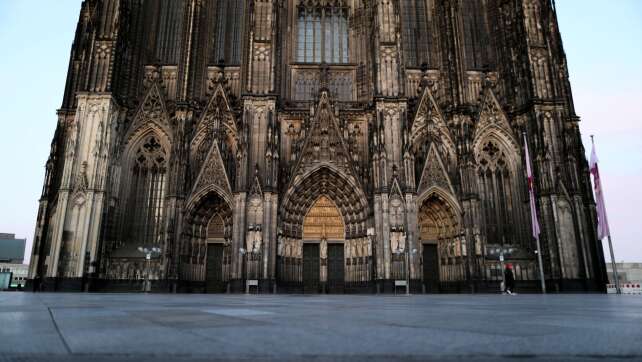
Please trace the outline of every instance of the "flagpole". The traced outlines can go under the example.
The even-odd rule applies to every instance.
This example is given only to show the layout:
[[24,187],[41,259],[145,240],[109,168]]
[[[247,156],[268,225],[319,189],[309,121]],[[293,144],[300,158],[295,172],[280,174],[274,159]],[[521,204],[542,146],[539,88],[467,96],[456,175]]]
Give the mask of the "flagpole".
[[[611,260],[613,275],[614,280],[615,278],[616,293],[621,295],[621,291],[618,273],[613,249],[611,236],[609,231],[607,235],[607,239],[608,241]],[[604,204],[604,198],[603,191],[601,191],[601,195],[604,212],[606,208]],[[594,148],[594,135],[590,135],[593,148]],[[601,187],[601,177],[599,181],[600,183],[600,189]],[[594,176],[594,183],[595,181],[595,174]],[[598,231],[598,238],[600,236]],[[597,163],[596,166],[597,168]]]
[[[542,294],[546,294],[545,276],[544,273],[542,256],[540,243],[539,232],[539,226],[535,227],[538,224],[536,212],[536,208],[534,196],[534,186],[529,185],[529,197],[531,205],[531,219],[534,229],[533,236],[536,240],[536,251],[538,260],[540,283]],[[524,130],[523,135],[525,144],[524,145],[526,155],[527,171],[532,169],[531,164],[527,141],[526,133]],[[530,181],[529,184],[533,184]],[[536,228],[537,232],[534,232]],[[530,177],[532,175],[527,175]]]
[[540,242],[539,237],[536,238],[536,243],[538,258],[540,281],[541,286],[542,294],[546,294],[545,278],[544,274],[542,257],[541,253]]
[[612,267],[613,271],[613,276],[615,280],[616,289],[616,293],[618,294],[622,294],[621,291],[618,273],[614,255],[614,253],[612,245],[611,237],[609,234],[608,238],[608,242],[610,251]]

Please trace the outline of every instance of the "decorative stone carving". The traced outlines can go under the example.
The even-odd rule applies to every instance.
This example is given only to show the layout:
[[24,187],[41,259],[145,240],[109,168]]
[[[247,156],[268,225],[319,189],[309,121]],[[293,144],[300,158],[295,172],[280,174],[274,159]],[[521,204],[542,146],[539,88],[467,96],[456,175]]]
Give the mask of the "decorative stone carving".
[[327,259],[327,251],[328,243],[326,239],[322,239],[320,242],[320,259]]
[[257,224],[251,226],[246,234],[246,248],[247,252],[252,253],[260,253],[262,249],[262,226]]
[[343,240],[345,236],[343,219],[339,211],[333,202],[327,196],[321,196],[309,210],[303,222],[303,235],[304,239],[313,240]]
[[405,224],[405,212],[403,195],[399,186],[398,179],[396,172],[393,176],[391,191],[389,198],[389,221],[390,227],[392,231],[403,231]]
[[506,115],[502,110],[500,105],[496,97],[491,89],[487,88],[485,92],[485,96],[481,104],[477,123],[475,127],[472,145],[473,144],[477,148],[480,141],[485,138],[490,133],[497,133],[504,139],[512,144],[516,150],[520,148],[515,139],[512,128]]
[[129,127],[124,139],[128,140],[138,131],[144,127],[151,125],[158,127],[166,133],[167,137],[171,140],[172,136],[171,127],[169,123],[169,118],[166,109],[159,87],[158,82],[153,82],[150,87],[141,105],[135,115],[132,123]]
[[431,187],[439,187],[454,194],[454,190],[442,161],[434,144],[433,143],[429,149],[417,191],[419,195],[420,195]]
[[211,185],[215,185],[221,191],[225,192],[231,200],[231,191],[232,189],[226,174],[225,169],[217,143],[215,141],[211,147],[202,169],[193,187],[192,194],[194,194],[200,190],[204,189]]
[[428,85],[424,85],[420,101],[416,111],[410,131],[410,143],[415,149],[430,136],[436,140],[440,140],[442,145],[449,151],[449,158],[455,158],[455,148],[451,133],[445,121],[443,116],[436,103]]
[[333,165],[347,175],[352,176],[356,182],[356,172],[352,164],[349,152],[331,106],[328,92],[324,90],[321,93],[320,100],[302,148],[301,155],[294,169],[293,176],[294,181],[308,170],[317,167],[319,164],[328,163]]
[[73,185],[75,194],[76,193],[85,193],[87,189],[88,185],[87,172],[87,161],[83,161],[77,174]]
[[394,231],[390,233],[390,239],[391,251],[393,254],[396,253],[402,253],[405,251],[406,237],[405,232]]

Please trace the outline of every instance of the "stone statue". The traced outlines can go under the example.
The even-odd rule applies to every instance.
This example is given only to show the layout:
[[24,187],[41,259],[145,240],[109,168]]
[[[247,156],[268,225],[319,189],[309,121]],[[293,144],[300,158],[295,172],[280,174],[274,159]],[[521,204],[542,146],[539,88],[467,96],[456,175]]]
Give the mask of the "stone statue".
[[262,244],[262,234],[260,226],[256,226],[255,228],[250,229],[247,234],[246,239],[246,248],[248,252],[252,253],[256,253],[260,252]]
[[400,253],[404,252],[405,248],[405,242],[406,238],[405,233],[401,232],[395,231],[391,233],[391,249],[392,253]]

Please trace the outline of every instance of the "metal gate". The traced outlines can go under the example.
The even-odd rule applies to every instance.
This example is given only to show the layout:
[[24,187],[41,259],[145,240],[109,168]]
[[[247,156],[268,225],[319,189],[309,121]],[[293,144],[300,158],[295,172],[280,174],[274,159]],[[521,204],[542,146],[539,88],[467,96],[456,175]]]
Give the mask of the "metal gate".
[[439,266],[437,249],[437,245],[433,244],[423,244],[423,253],[422,257],[423,261],[423,282],[425,286],[427,293],[439,293]]
[[320,281],[320,253],[319,244],[314,243],[303,243],[303,293],[319,293]]
[[211,293],[222,293],[226,291],[226,284],[224,280],[223,260],[224,256],[224,244],[209,243],[207,247],[206,277],[206,292]]
[[327,282],[328,288],[328,293],[344,293],[345,275],[344,244],[328,244],[327,255],[328,264],[327,262],[328,276]]

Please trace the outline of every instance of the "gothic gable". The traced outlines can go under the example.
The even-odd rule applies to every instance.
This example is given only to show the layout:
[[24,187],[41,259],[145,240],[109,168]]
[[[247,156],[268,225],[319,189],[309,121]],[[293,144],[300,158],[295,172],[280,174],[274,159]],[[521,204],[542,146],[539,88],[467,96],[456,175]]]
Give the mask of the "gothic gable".
[[167,137],[171,141],[172,135],[169,118],[163,98],[157,82],[151,83],[151,85],[141,105],[136,112],[132,122],[126,134],[125,140],[129,140],[137,132],[143,128],[149,127],[156,128],[163,131]]
[[211,147],[200,171],[197,177],[192,190],[192,195],[194,195],[205,189],[212,188],[225,193],[231,200],[232,189],[226,174],[224,165],[217,142],[214,142]]
[[229,100],[222,83],[217,83],[214,88],[214,91],[207,104],[203,113],[196,126],[196,133],[197,137],[206,130],[219,130],[230,137],[231,139],[236,140],[238,133],[236,125],[230,105]]
[[393,175],[392,182],[390,189],[389,196],[390,198],[394,198],[397,197],[403,199],[403,194],[401,190],[401,188],[399,184],[397,175]]
[[420,144],[425,141],[426,137],[430,136],[434,139],[441,140],[441,143],[447,147],[454,158],[454,143],[450,132],[429,88],[425,87],[422,93],[420,101],[416,111],[414,117],[410,132],[410,144],[414,146]]
[[454,189],[446,171],[446,170],[437,150],[434,143],[431,145],[426,159],[417,191],[419,195],[433,187],[438,187],[444,190],[449,191],[454,195]]
[[513,131],[507,116],[503,111],[496,97],[491,89],[487,88],[482,102],[480,106],[479,112],[473,138],[473,144],[475,144],[490,133],[499,133],[505,140],[510,142],[518,149],[517,143],[514,136]]
[[291,182],[296,182],[301,178],[322,166],[327,166],[337,170],[358,182],[357,174],[351,162],[351,158],[332,110],[329,98],[328,91],[321,91],[321,96],[318,106],[302,148],[301,156],[294,168],[293,177]]
[[393,176],[389,194],[389,210],[390,220],[389,220],[391,227],[396,228],[402,227],[404,224],[404,197],[400,186],[398,181],[398,177],[395,172]]
[[262,198],[263,194],[262,188],[260,182],[257,172],[255,172],[255,174],[253,182],[249,193],[250,197],[255,197]]

